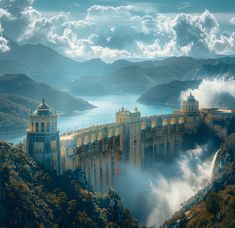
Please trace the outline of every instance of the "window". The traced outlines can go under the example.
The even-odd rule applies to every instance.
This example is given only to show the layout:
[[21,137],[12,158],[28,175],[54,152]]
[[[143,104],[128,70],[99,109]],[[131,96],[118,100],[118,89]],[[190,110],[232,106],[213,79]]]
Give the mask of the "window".
[[36,132],[38,132],[38,128],[39,124],[37,122],[36,124]]
[[47,123],[47,132],[51,131],[50,130],[50,123]]
[[41,123],[41,131],[44,132],[44,123]]

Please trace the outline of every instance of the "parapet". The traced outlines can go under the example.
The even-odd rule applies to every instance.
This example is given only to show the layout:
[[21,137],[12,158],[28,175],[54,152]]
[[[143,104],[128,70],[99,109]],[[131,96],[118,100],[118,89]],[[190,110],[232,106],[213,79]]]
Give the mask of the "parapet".
[[117,124],[126,123],[136,122],[140,120],[141,118],[141,114],[138,110],[136,106],[134,110],[135,111],[129,111],[123,107],[116,113],[116,122]]

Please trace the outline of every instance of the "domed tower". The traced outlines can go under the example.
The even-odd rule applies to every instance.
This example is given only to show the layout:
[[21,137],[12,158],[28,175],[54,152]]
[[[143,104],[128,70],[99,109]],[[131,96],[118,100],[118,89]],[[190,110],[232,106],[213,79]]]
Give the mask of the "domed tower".
[[199,103],[192,94],[190,91],[190,94],[184,102],[183,100],[183,104],[182,111],[185,115],[185,127],[187,131],[188,129],[188,133],[192,134],[196,132],[199,126],[201,121],[199,109]]
[[190,95],[187,98],[187,100],[183,101],[183,112],[188,113],[197,113],[199,110],[199,103],[191,93],[190,91]]
[[38,164],[42,166],[48,171],[55,171],[59,174],[61,174],[61,160],[60,151],[59,136],[59,132],[57,129],[57,116],[56,112],[52,110],[52,108],[47,105],[43,99],[41,104],[37,106],[36,110],[30,114],[30,120],[28,128],[26,132],[27,136],[26,143],[26,149],[31,156]]

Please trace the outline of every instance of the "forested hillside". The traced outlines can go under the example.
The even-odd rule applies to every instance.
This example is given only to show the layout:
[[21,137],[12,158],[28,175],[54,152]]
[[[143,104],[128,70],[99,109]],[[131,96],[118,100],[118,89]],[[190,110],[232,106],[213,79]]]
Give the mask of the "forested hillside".
[[16,146],[8,144],[4,142],[0,142],[0,194],[0,226],[7,227],[70,227],[138,227],[137,221],[133,218],[128,210],[123,208],[121,200],[116,191],[111,189],[105,194],[95,193],[89,185],[81,171],[77,170],[73,172],[67,172],[63,175],[58,177],[55,175],[44,172],[29,156],[22,151],[21,146]]

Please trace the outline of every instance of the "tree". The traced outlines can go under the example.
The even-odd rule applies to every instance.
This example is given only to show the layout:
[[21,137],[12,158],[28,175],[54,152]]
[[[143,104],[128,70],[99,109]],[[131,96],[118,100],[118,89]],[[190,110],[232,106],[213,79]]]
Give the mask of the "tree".
[[206,201],[206,207],[207,211],[215,216],[217,215],[220,210],[220,205],[219,207],[220,199],[217,193],[213,192],[211,193],[209,193]]

